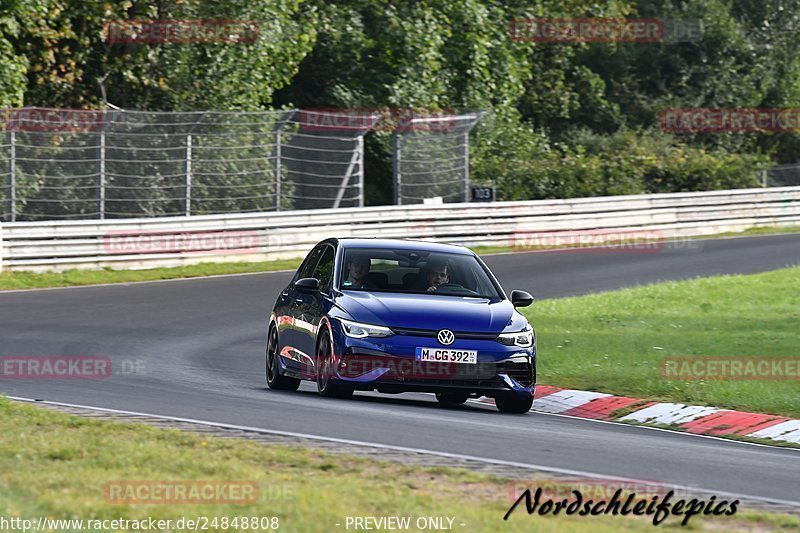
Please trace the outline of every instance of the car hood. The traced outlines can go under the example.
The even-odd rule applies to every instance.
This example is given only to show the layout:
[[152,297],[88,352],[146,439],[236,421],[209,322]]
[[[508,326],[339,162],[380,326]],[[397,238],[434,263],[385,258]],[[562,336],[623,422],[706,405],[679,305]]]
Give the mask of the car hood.
[[526,320],[514,308],[510,301],[479,298],[418,294],[403,294],[383,292],[365,292],[349,291],[337,298],[337,305],[348,313],[355,321],[399,328],[436,330],[441,329],[463,332],[487,332],[498,333],[517,322],[521,330]]

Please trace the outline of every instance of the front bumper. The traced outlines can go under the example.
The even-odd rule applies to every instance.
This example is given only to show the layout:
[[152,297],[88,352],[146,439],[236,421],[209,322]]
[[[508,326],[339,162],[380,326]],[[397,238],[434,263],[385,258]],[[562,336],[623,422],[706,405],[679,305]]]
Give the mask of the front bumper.
[[492,339],[460,339],[457,332],[455,342],[447,348],[466,350],[477,350],[478,362],[474,364],[416,361],[415,354],[417,347],[441,348],[434,337],[411,335],[395,335],[384,338],[353,339],[341,333],[337,345],[338,363],[335,367],[333,378],[344,382],[358,390],[377,390],[381,392],[455,392],[493,396],[508,393],[532,394],[535,388],[536,375],[535,364],[535,347],[525,348],[505,346]]

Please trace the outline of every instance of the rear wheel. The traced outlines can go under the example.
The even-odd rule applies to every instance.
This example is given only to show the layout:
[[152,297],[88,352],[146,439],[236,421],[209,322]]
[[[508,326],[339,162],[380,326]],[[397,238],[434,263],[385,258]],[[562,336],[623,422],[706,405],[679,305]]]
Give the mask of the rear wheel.
[[444,405],[457,405],[462,404],[466,402],[468,398],[468,394],[458,393],[436,393],[436,398],[438,402]]
[[300,383],[299,379],[289,377],[281,375],[278,360],[279,354],[277,329],[273,324],[269,330],[267,343],[266,356],[266,380],[267,384],[270,389],[294,391],[298,389]]
[[500,396],[494,399],[497,408],[501,413],[512,414],[522,414],[526,413],[531,409],[534,399],[532,394],[524,394],[526,395],[514,394],[516,395]]
[[347,398],[353,395],[353,389],[337,382],[331,378],[333,371],[333,346],[328,332],[326,331],[321,336],[317,347],[316,368],[317,385],[319,394],[324,397]]

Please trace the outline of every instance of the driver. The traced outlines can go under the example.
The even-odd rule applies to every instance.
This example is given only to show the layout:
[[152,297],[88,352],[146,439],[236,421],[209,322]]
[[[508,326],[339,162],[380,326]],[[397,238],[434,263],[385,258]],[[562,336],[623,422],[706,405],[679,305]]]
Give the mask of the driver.
[[426,267],[428,287],[426,291],[435,291],[441,285],[449,283],[449,275],[447,262],[442,260],[432,260]]
[[348,272],[348,276],[343,285],[348,288],[369,288],[365,286],[367,274],[369,273],[370,267],[370,258],[362,255],[353,255],[347,263]]

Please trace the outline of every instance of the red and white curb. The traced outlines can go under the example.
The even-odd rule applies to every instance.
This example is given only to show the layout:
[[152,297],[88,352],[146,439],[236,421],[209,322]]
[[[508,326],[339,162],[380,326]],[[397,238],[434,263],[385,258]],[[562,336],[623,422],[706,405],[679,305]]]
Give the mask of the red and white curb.
[[[545,385],[537,385],[532,411],[600,420],[624,422],[647,425],[672,426],[687,433],[718,436],[744,436],[800,444],[800,420],[773,415],[727,410],[710,407],[658,402],[594,392],[566,389]],[[482,398],[483,403],[494,403],[492,399]],[[618,414],[621,409],[625,409],[624,414]]]

